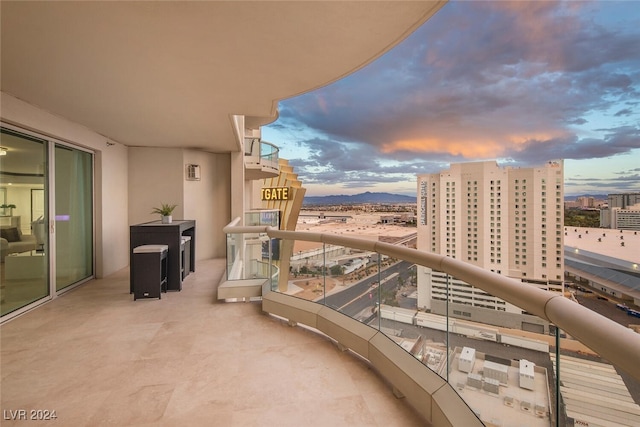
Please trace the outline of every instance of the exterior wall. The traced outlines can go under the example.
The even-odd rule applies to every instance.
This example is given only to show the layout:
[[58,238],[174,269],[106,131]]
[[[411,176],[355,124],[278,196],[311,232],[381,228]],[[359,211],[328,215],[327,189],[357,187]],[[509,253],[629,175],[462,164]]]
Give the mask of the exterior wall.
[[[196,259],[205,259],[225,256],[225,236],[221,229],[230,221],[230,163],[228,154],[216,154],[184,149],[145,147],[130,147],[129,155],[129,225],[157,220],[160,216],[151,213],[152,208],[164,203],[178,204],[173,214],[174,219],[196,219]],[[186,181],[185,176],[186,164],[200,164],[201,176],[200,181]]]
[[[448,307],[450,316],[474,322],[514,329],[533,331],[538,332],[549,333],[549,323],[535,316],[517,313],[501,312],[499,316],[495,316],[494,311],[462,304],[449,303]],[[441,315],[447,315],[447,310],[446,301],[433,300],[431,306],[431,313]]]
[[610,228],[611,226],[611,213],[608,207],[603,207],[600,211],[600,227],[603,228]]
[[196,241],[197,247],[197,259],[221,258],[226,256],[226,236],[221,230],[232,220],[231,211],[230,155],[209,153],[193,150],[184,150],[184,164],[199,164],[201,171],[201,181],[184,181],[184,214],[185,218],[196,220],[198,237]]
[[47,136],[68,142],[94,151],[95,161],[94,173],[95,179],[94,199],[95,203],[96,255],[96,277],[102,277],[111,274],[127,266],[129,262],[128,197],[128,151],[127,147],[77,124],[56,116],[4,93],[0,93],[0,116],[4,122]]
[[[563,230],[564,214],[563,166],[561,162],[551,162],[537,168],[500,168],[495,161],[452,164],[449,169],[438,174],[418,175],[418,249],[455,258],[501,274],[526,281],[535,281],[537,286],[562,292],[564,272]],[[418,278],[418,303],[420,308],[433,309],[432,304],[427,300],[437,300],[439,273],[421,269]],[[485,296],[486,301],[475,300],[467,302],[479,307],[510,312],[497,298]],[[460,283],[458,299],[463,299],[464,295],[473,295],[473,288],[466,288]]]
[[640,204],[637,204],[625,209],[616,207],[611,210],[611,228],[616,229],[636,230],[640,230]]
[[619,194],[608,194],[608,205],[610,209],[618,207],[623,209],[640,203],[640,193],[623,193]]
[[564,183],[562,163],[550,162],[545,167],[509,169],[509,186],[513,196],[510,204],[508,221],[512,224],[514,232],[509,240],[509,276],[537,280],[562,282],[564,274],[563,259],[564,195],[563,184]]
[[504,312],[515,313],[522,313],[521,309],[500,299],[494,297],[481,290],[453,277],[447,277],[447,274],[437,271],[431,271],[430,276],[431,281],[430,294],[432,300],[446,301],[447,294],[451,302],[461,304]]
[[178,204],[173,213],[173,219],[193,219],[184,217],[185,206],[183,192],[182,150],[170,148],[129,147],[129,210],[128,215],[129,225],[152,221],[161,219],[159,215],[151,213],[152,209],[163,203]]

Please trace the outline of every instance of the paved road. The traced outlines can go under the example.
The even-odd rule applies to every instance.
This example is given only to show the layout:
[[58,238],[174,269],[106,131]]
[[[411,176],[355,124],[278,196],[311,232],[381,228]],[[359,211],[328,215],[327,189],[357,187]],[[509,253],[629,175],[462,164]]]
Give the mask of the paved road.
[[584,293],[576,290],[576,298],[580,304],[616,322],[628,327],[631,324],[640,324],[640,318],[628,315],[626,312],[615,307],[617,302],[606,299],[600,299],[596,293]]
[[392,265],[381,272],[380,277],[377,274],[367,278],[341,291],[331,294],[326,297],[326,304],[352,317],[358,318],[363,313],[372,309],[378,300],[378,280],[382,281],[382,288],[386,291],[395,291],[398,287],[398,277],[402,277],[403,283],[409,283],[409,277],[411,273],[410,267],[414,264],[404,261]]

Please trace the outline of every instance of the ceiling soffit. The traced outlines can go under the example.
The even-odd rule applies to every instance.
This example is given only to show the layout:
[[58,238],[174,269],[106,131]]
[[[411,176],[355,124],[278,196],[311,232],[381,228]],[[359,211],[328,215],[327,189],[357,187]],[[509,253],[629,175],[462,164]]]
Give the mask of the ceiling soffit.
[[249,122],[261,125],[277,118],[277,102],[328,84],[367,64],[396,44],[425,21],[442,6],[444,2],[176,2],[1,2],[2,90],[27,102],[90,128],[99,133],[129,146],[190,147],[215,152],[237,151],[231,118],[234,114],[250,116]]

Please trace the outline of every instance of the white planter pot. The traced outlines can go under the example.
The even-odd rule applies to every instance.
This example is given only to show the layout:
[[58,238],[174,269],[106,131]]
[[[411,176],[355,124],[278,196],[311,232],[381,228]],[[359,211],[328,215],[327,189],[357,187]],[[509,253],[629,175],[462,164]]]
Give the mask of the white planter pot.
[[172,216],[170,215],[168,216],[162,216],[162,223],[165,224],[171,224],[172,222]]

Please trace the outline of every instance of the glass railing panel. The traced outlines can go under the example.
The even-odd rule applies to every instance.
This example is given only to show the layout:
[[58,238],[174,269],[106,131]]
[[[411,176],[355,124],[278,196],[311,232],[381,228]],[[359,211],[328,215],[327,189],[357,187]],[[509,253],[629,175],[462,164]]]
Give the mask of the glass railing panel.
[[[333,291],[335,286],[336,280],[327,267],[327,260],[333,250],[332,246],[314,242],[295,242],[293,248],[293,252],[289,262],[289,271],[286,289],[286,293],[299,298],[324,304],[326,294]],[[282,275],[280,280],[283,280]]]
[[227,280],[238,280],[258,278],[268,278],[270,274],[268,264],[271,256],[272,248],[269,242],[274,240],[269,239],[266,233],[251,233],[239,234],[229,233],[227,236],[227,245],[226,250],[227,254],[226,263],[227,261],[226,276]]
[[271,143],[265,141],[261,141],[260,148],[260,155],[261,159],[262,159],[277,163],[279,155],[279,148]]
[[234,268],[234,266],[239,260],[239,246],[238,242],[242,242],[242,235],[240,234],[229,233],[226,237],[226,277],[229,281],[233,273],[238,267]]
[[260,139],[258,138],[245,138],[244,143],[244,152],[245,156],[257,156],[259,155],[260,145]]
[[381,295],[380,324],[380,330],[427,367],[439,375],[446,379],[448,374],[449,349],[448,345],[449,341],[446,313],[446,306],[440,314],[432,312],[430,301],[427,296],[432,294],[426,292],[420,287],[418,277],[422,273],[421,267],[403,260],[393,261],[387,268],[383,267],[383,290]]
[[[636,426],[640,425],[640,383],[621,369],[617,368],[564,331],[559,331],[559,354],[552,354],[552,360],[559,377],[560,386],[560,419],[567,425],[613,425]],[[566,294],[577,303],[603,316],[632,329],[640,327],[640,318],[633,315],[634,308],[631,301],[622,301],[589,287],[587,283],[576,283],[566,287]],[[640,355],[630,355],[640,362]]]
[[272,248],[270,242],[273,240],[268,237],[266,233],[258,233],[254,234],[244,234],[243,263],[243,279],[268,278],[268,271],[265,269],[264,264],[268,264],[270,259]]
[[358,250],[342,246],[310,242],[295,243],[290,263],[287,293],[294,296],[328,306],[366,324],[373,322],[377,329],[377,315],[379,302],[378,287],[380,280],[377,254]]
[[430,331],[424,331],[415,325],[415,318],[417,311],[417,295],[416,266],[410,262],[395,259],[382,255],[380,259],[379,298],[379,313],[378,328],[403,348],[417,358],[421,358],[421,353],[415,351],[417,347],[425,338],[430,339]]
[[[425,338],[421,349],[423,362],[447,380],[485,425],[506,425],[549,426],[556,425],[556,405],[555,401],[556,377],[553,370],[552,355],[555,350],[554,328],[541,318],[525,313],[520,309],[480,289],[471,286],[451,275],[430,269],[422,269],[418,272],[419,280],[419,293],[423,293],[429,298],[420,298],[419,311],[416,315],[416,325],[440,332],[431,334],[431,342]],[[446,362],[435,363],[441,355],[446,347]]]
[[257,210],[253,211],[249,211],[245,212],[245,226],[264,226],[279,227],[280,211],[278,210]]
[[289,288],[292,295],[327,305],[382,332],[430,369],[449,382],[469,406],[486,425],[512,425],[547,426],[564,425],[556,409],[556,376],[552,359],[555,349],[555,328],[540,318],[527,314],[479,289],[471,287],[449,275],[375,253],[369,253],[367,262],[356,268],[351,268],[360,254],[348,248],[322,244],[321,250],[297,251],[291,259],[292,284]]
[[332,246],[326,245],[326,268],[327,274],[326,296],[324,304],[365,324],[379,328],[378,313],[380,301],[380,289],[381,271],[377,253],[361,251],[339,246]]

